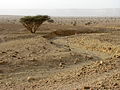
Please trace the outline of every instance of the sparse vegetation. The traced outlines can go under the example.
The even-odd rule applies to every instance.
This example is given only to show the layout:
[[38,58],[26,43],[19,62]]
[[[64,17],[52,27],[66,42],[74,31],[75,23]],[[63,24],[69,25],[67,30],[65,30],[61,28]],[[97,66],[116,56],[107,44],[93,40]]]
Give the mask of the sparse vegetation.
[[[19,21],[20,17],[16,18],[12,16],[9,19],[7,15],[7,19],[4,17],[0,18],[0,76],[0,90],[11,90],[9,89],[19,90],[66,90],[64,89],[71,90],[83,90],[87,89],[92,90],[120,90],[120,25],[120,17],[114,17],[113,18],[107,17],[72,17],[74,18],[68,17],[67,18],[61,17],[51,17],[52,19],[47,20],[43,22],[44,24],[38,30],[38,34],[23,33],[27,30],[23,26]],[[46,21],[55,22],[51,24],[47,23]],[[76,25],[73,24],[75,20]],[[33,22],[29,21],[32,25]]]

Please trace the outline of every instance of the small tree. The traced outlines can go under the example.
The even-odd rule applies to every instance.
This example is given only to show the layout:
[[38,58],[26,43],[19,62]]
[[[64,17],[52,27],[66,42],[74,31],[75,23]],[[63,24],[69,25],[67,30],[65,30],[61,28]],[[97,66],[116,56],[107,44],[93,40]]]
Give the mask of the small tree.
[[20,21],[23,25],[24,26],[26,26],[24,27],[32,33],[35,33],[38,28],[39,28],[42,23],[46,21],[50,22],[54,22],[49,16],[45,15],[38,15],[36,16],[26,16],[21,18]]

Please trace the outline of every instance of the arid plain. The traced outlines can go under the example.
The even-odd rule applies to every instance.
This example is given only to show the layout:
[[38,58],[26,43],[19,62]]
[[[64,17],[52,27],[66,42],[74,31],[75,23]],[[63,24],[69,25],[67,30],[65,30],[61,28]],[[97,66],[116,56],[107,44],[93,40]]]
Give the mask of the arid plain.
[[120,17],[52,17],[55,22],[51,24],[47,23],[44,23],[35,34],[32,34],[23,27],[19,22],[20,16],[0,16],[0,90],[120,90]]

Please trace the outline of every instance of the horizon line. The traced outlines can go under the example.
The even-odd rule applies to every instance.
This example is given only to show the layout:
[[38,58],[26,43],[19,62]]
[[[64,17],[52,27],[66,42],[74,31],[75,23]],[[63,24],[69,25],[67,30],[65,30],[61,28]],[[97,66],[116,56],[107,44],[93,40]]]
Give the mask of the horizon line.
[[33,9],[38,10],[56,10],[60,9],[58,10],[62,9],[60,10],[67,9],[120,9],[120,8],[47,8],[49,9],[45,8],[47,9],[43,8],[44,9],[40,8],[42,9],[38,8],[35,8],[31,9],[33,8],[30,8],[26,9],[0,9],[1,10],[35,10]]

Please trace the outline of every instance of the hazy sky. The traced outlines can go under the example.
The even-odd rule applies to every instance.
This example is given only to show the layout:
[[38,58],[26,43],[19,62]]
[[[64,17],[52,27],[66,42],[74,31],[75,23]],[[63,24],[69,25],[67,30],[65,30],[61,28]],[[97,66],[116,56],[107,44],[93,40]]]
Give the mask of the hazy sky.
[[120,8],[120,0],[1,0],[0,3],[0,9],[94,9],[109,8]]

